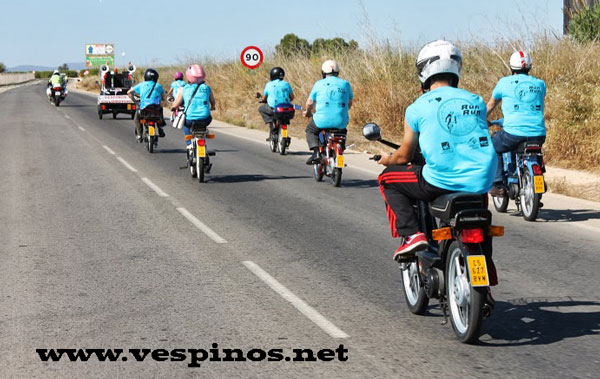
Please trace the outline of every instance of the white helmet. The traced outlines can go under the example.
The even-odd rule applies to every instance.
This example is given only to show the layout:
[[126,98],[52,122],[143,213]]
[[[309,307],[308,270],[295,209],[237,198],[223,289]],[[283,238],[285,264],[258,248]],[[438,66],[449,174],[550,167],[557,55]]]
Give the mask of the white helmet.
[[442,40],[438,40],[427,44],[419,52],[416,63],[417,73],[424,89],[429,89],[430,83],[429,79],[435,75],[445,73],[456,75],[456,86],[461,75],[462,63],[462,55],[459,49],[450,42]]
[[59,70],[54,70],[52,75],[56,75],[59,74]]
[[338,63],[334,60],[326,60],[322,65],[322,72],[323,76],[330,74],[338,74],[340,70]]
[[516,71],[527,70],[531,69],[532,65],[532,61],[530,56],[528,52],[522,51],[517,51],[512,54],[510,58],[509,63],[511,69]]

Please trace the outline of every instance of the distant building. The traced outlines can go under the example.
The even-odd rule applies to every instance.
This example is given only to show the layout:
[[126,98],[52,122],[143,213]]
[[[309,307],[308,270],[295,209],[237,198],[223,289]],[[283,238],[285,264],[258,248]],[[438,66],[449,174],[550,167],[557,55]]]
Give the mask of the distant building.
[[587,6],[591,7],[600,2],[600,0],[563,0],[563,34],[567,35],[572,14],[582,7]]

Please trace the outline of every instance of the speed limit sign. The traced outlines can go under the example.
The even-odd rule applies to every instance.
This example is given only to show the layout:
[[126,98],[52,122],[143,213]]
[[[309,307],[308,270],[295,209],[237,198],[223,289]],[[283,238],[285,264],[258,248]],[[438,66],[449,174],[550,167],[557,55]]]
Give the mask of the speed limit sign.
[[256,69],[262,64],[263,60],[263,53],[258,47],[254,46],[249,46],[244,48],[242,52],[240,57],[242,64],[246,67],[250,69]]

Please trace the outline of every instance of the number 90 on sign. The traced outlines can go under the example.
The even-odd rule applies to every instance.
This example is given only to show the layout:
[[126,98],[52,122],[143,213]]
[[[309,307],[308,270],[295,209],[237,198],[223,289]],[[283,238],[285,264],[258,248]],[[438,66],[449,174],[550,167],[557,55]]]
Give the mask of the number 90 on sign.
[[263,60],[263,53],[258,47],[254,46],[247,46],[242,52],[240,57],[242,64],[246,67],[250,69],[254,69],[258,68],[261,64]]

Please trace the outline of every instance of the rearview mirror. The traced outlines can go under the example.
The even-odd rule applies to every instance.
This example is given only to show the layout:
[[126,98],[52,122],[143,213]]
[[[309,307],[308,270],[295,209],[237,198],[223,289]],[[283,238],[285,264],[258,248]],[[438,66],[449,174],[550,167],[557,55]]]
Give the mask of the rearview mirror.
[[365,124],[362,130],[363,136],[367,139],[371,141],[377,141],[381,140],[381,132],[380,128],[377,124],[373,123],[369,123]]

